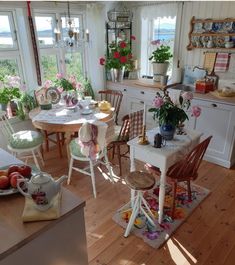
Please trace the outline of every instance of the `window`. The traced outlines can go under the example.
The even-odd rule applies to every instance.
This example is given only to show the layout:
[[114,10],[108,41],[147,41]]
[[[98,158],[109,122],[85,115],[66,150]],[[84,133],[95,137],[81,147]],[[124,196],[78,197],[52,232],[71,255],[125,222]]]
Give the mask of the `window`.
[[[56,73],[61,72],[66,76],[75,75],[78,79],[84,75],[84,47],[78,46],[80,47],[71,46],[73,47],[65,47],[64,43],[65,43],[68,37],[68,30],[66,17],[62,16],[59,14],[38,14],[38,12],[35,16],[35,22],[37,34],[37,39],[39,44],[39,48],[42,77],[43,82],[49,79],[55,79]],[[82,16],[78,15],[79,16],[71,15],[72,21],[72,27],[78,34],[82,34],[83,32]],[[61,38],[58,44],[55,43],[55,37],[54,30],[61,32]]]
[[0,76],[12,75],[16,75],[20,76],[23,81],[22,70],[22,66],[20,58],[20,55],[18,47],[17,38],[13,16],[12,12],[0,12],[0,22],[1,20],[0,27]]
[[[141,76],[145,75],[149,76],[153,76],[152,65],[149,59],[152,53],[156,48],[156,46],[150,43],[155,40],[160,40],[160,43],[166,45],[170,46],[172,54],[174,54],[175,30],[176,32],[176,16],[173,17],[159,17],[152,19],[142,19],[142,29],[141,52]],[[168,74],[170,78],[172,74],[172,67],[173,57],[170,61],[170,65],[168,69]]]

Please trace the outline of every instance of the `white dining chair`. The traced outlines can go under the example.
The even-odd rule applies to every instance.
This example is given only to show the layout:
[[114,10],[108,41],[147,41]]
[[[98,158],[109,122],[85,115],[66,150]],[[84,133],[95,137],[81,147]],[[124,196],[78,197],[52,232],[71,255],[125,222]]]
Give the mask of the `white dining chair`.
[[[114,183],[112,169],[109,162],[107,152],[107,146],[106,137],[108,134],[107,132],[108,124],[100,121],[96,121],[91,123],[87,122],[83,124],[79,131],[79,137],[71,141],[69,147],[71,156],[70,160],[68,176],[67,184],[69,185],[71,181],[72,170],[74,170],[83,173],[83,174],[91,176],[92,185],[93,189],[93,194],[96,199],[97,194],[96,190],[95,179],[94,167],[98,164],[105,165],[108,170],[110,180]],[[84,168],[79,168],[74,166],[74,162],[75,160],[88,162],[90,164]],[[91,145],[98,143],[98,148],[96,153],[92,158],[90,150]],[[94,134],[93,129],[89,126],[93,126],[97,126],[96,134],[97,140],[93,138]],[[112,119],[113,123],[115,121]]]
[[7,140],[7,147],[15,157],[19,156],[22,159],[26,159],[26,164],[28,159],[28,158],[32,157],[36,166],[40,170],[39,162],[38,161],[37,157],[39,157],[41,161],[42,165],[44,165],[44,161],[42,155],[40,151],[40,147],[42,146],[43,141],[43,137],[40,132],[30,130],[26,130],[15,132],[8,119],[5,111],[0,111],[0,126],[3,133],[3,134]]

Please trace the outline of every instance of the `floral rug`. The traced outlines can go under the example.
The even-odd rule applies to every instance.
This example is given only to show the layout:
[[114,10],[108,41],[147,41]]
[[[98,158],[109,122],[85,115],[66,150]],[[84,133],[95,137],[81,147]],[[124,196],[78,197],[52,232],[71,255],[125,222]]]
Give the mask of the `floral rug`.
[[[159,248],[171,235],[186,219],[192,212],[208,195],[211,192],[205,188],[199,186],[191,183],[192,195],[192,200],[190,201],[188,200],[187,189],[185,185],[181,182],[177,189],[177,196],[176,200],[175,217],[173,221],[170,216],[172,201],[173,199],[171,186],[167,184],[166,191],[165,201],[164,206],[164,220],[160,226],[157,221],[158,215],[158,204],[159,186],[150,191],[144,192],[144,197],[148,203],[152,212],[156,218],[156,227],[154,227],[149,223],[144,215],[140,214],[136,217],[135,223],[131,231],[131,233],[141,238],[148,244],[154,248]],[[130,202],[117,211],[113,217],[113,220],[118,224],[124,228],[126,228],[128,222],[132,211],[130,207]]]

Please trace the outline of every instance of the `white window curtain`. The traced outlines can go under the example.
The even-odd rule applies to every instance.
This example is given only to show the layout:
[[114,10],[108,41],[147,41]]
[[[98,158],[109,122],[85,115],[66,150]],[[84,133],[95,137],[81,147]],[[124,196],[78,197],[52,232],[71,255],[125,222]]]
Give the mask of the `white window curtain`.
[[[177,22],[180,16],[182,3],[180,2],[172,2],[158,3],[154,4],[150,2],[145,5],[137,7],[134,11],[134,31],[137,37],[139,35],[139,44],[134,51],[139,61],[140,65],[140,76],[147,75],[151,74],[151,66],[148,60],[149,56],[154,48],[150,44],[152,40],[153,21],[158,18],[168,17],[172,18],[176,17],[176,35],[179,34],[179,26],[181,26]],[[174,54],[173,65],[177,64],[178,56],[178,49],[176,41],[175,43],[174,50]]]

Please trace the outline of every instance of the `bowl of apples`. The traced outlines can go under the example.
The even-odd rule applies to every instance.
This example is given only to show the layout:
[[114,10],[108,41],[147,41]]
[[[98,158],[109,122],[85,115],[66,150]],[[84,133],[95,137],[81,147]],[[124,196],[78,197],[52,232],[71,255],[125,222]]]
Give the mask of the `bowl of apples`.
[[21,164],[23,165],[10,165],[6,167],[0,168],[0,196],[3,196],[18,193],[17,184],[18,179],[22,179],[26,178],[30,179],[32,175],[34,173],[31,167],[27,165]]

